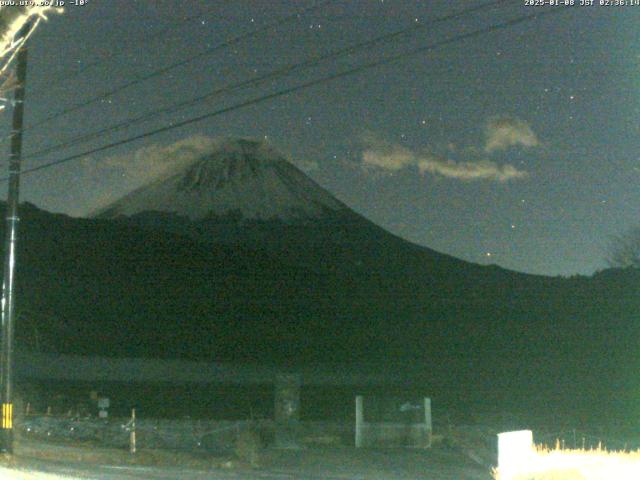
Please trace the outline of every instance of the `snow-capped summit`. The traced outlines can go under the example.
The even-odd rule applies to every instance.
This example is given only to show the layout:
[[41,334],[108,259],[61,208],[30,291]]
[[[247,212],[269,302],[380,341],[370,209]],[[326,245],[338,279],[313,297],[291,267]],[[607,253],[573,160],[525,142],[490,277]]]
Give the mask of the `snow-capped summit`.
[[248,220],[275,220],[288,221],[319,217],[331,211],[343,210],[348,208],[284,158],[281,154],[265,143],[246,139],[231,139],[220,143],[211,151],[168,176],[141,187],[98,212],[96,216],[106,218],[136,215],[145,212],[158,212],[175,214],[195,220],[232,214]]

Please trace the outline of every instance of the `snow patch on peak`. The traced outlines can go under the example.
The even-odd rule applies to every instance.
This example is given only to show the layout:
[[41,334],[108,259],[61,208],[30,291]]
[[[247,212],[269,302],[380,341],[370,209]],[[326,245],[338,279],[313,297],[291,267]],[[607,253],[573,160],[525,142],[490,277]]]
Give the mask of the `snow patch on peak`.
[[262,162],[286,161],[278,151],[265,142],[248,138],[228,138],[220,141],[216,146],[213,153],[222,156],[226,159],[251,159],[255,161]]
[[248,220],[277,220],[289,221],[320,217],[330,211],[342,210],[348,208],[290,163],[279,152],[263,142],[241,138],[224,140],[216,144],[210,153],[206,153],[171,175],[157,180],[134,191],[100,212],[96,216],[110,218],[122,215],[130,216],[145,212],[163,212],[177,214],[194,220],[239,213],[242,218]]

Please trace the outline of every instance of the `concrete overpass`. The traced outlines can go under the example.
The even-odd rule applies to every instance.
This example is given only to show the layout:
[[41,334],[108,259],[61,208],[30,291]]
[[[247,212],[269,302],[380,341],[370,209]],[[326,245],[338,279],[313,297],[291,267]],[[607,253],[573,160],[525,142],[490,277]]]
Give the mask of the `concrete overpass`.
[[302,386],[400,386],[413,384],[409,375],[403,375],[390,370],[386,371],[374,370],[364,366],[357,367],[328,365],[298,368],[283,368],[255,365],[246,365],[178,360],[135,358],[118,358],[49,354],[33,352],[17,352],[15,364],[15,374],[17,381],[26,380],[54,380],[84,382],[119,382],[142,383],[199,384],[234,384],[238,385],[273,384],[278,374],[293,374],[299,376]]

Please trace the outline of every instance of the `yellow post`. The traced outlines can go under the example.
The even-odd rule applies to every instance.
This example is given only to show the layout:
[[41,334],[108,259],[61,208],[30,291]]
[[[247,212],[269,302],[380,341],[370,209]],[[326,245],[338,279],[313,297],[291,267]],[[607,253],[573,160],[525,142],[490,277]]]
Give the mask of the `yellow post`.
[[9,403],[2,403],[2,429],[9,430],[13,428],[13,404]]

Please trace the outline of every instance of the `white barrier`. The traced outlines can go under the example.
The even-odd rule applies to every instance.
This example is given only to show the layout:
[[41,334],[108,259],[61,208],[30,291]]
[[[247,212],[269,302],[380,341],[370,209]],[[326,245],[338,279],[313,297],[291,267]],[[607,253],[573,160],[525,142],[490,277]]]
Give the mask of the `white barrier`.
[[507,432],[498,434],[498,472],[500,480],[505,480],[510,478],[516,473],[522,471],[523,467],[531,464],[534,459],[533,436],[530,430]]

